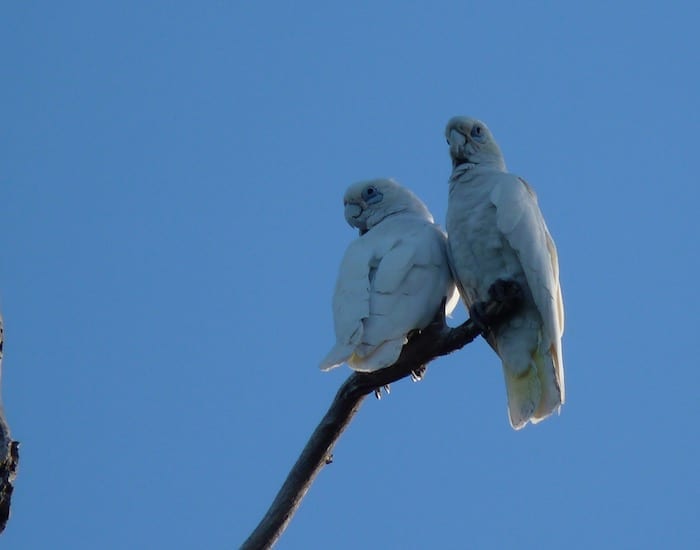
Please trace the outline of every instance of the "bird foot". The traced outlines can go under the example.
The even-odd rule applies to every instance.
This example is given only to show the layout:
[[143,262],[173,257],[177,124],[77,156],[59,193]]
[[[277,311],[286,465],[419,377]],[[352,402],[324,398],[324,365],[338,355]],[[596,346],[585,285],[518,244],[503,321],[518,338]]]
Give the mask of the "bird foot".
[[490,286],[488,291],[490,299],[502,302],[514,300],[522,298],[522,288],[517,282],[512,280],[498,279]]
[[[488,292],[490,300],[502,303],[507,302],[517,302],[522,300],[522,287],[514,280],[497,279],[489,288]],[[491,325],[486,311],[488,302],[475,302],[469,310],[470,317],[485,336],[489,334],[493,328]]]
[[427,370],[427,366],[425,365],[421,365],[420,367],[410,372],[411,379],[413,382],[417,382],[422,380]]

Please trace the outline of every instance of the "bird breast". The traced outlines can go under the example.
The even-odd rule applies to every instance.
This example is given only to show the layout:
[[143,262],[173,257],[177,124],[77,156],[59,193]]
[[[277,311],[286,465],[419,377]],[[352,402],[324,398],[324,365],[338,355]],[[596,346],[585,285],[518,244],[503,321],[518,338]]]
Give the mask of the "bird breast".
[[465,299],[469,304],[487,299],[489,286],[497,279],[519,279],[522,272],[517,256],[497,227],[496,209],[490,199],[492,185],[480,185],[473,182],[463,183],[458,181],[451,184],[446,224],[448,235],[448,242],[454,270],[466,294]]

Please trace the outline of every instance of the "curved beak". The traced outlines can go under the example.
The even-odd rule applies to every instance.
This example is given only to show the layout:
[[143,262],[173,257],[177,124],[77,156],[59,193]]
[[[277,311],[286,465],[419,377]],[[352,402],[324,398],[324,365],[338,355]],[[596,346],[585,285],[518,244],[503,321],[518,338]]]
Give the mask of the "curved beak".
[[362,207],[356,203],[346,203],[344,213],[345,217],[348,221],[357,219],[361,215],[363,211]]
[[361,234],[366,231],[365,222],[360,219],[364,209],[362,205],[357,203],[351,202],[346,202],[345,204],[344,215],[347,222],[351,227],[358,228]]
[[447,134],[447,138],[450,148],[450,155],[453,161],[453,166],[455,167],[459,164],[468,160],[468,158],[465,149],[467,142],[466,136],[461,132],[455,128],[450,128]]

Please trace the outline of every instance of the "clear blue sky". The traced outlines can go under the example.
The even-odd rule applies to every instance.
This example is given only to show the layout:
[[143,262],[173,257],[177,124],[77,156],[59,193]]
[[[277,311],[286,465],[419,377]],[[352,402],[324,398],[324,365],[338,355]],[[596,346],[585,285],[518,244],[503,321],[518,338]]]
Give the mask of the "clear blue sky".
[[398,382],[387,400],[367,400],[335,450],[335,462],[320,474],[278,548],[700,548],[698,294],[699,252],[697,159],[700,130],[698,8],[690,2],[342,2],[84,2],[6,2],[0,12],[0,198],[0,304],[7,324],[3,390],[7,413],[22,453],[11,521],[0,545],[9,549],[236,548],[256,525],[349,369],[323,374],[315,367],[333,343],[331,297],[340,258],[355,234],[344,222],[341,197],[348,183],[390,175],[415,191],[444,225],[450,164],[442,129],[451,115],[466,114],[486,120],[501,145],[509,168],[532,183],[559,250],[567,318],[564,346],[568,401],[560,416],[517,433],[509,429],[500,362],[482,341],[432,364],[423,383]]

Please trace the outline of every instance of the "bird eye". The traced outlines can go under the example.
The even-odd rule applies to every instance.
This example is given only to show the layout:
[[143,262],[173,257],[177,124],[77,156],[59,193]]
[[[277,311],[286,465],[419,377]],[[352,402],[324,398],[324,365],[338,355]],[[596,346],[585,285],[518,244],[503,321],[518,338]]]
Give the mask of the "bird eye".
[[362,195],[362,199],[369,203],[372,203],[381,201],[383,195],[373,186],[369,186],[363,190]]
[[474,139],[478,141],[482,142],[484,141],[486,137],[484,129],[481,125],[477,124],[472,127],[472,128],[470,132],[470,136]]

